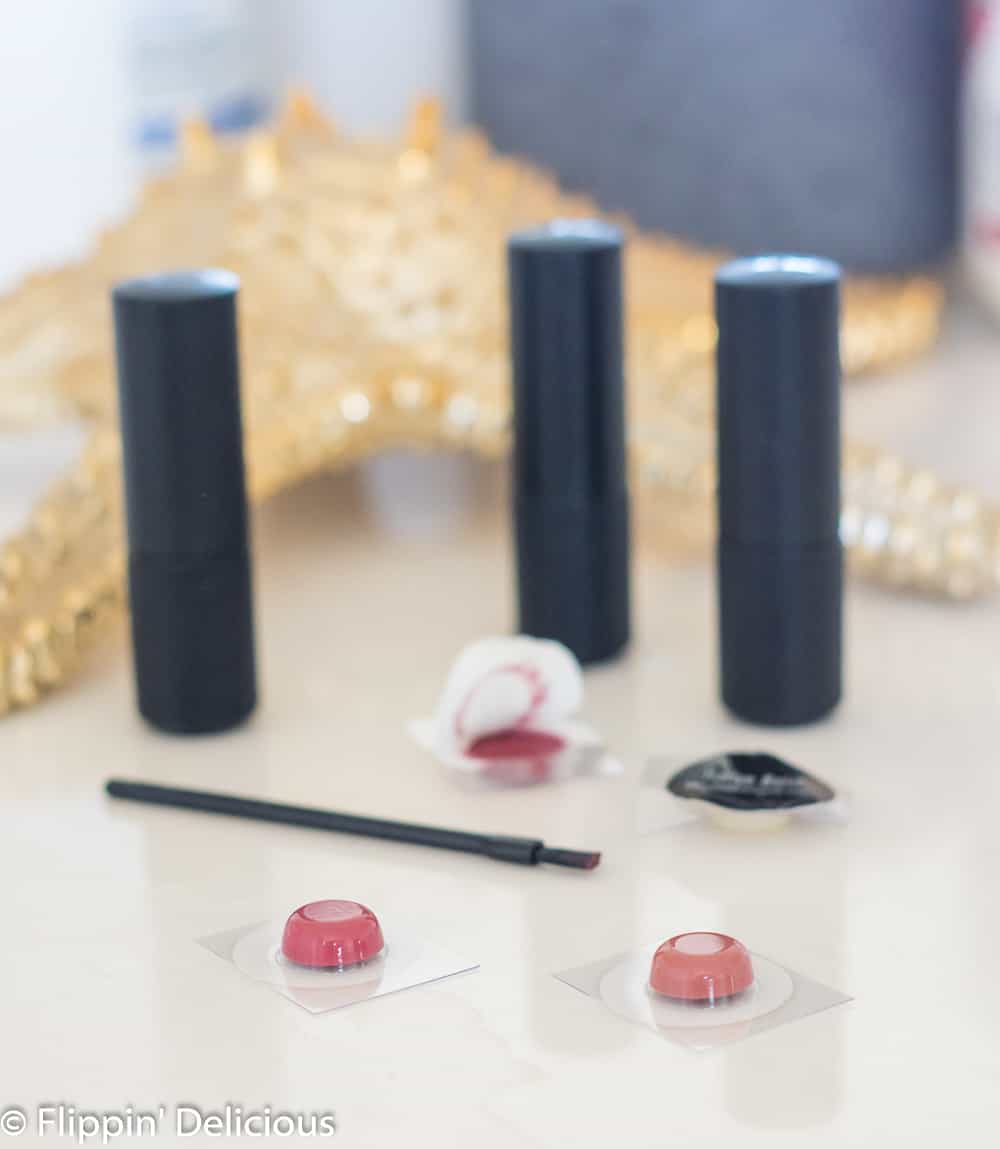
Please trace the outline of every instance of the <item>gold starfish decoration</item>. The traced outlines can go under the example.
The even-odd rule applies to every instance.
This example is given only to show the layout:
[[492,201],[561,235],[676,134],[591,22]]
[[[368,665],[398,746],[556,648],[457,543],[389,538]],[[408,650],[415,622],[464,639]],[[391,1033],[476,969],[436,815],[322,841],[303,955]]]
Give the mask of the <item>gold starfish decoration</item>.
[[[174,267],[224,266],[239,274],[245,430],[251,495],[257,500],[324,468],[340,467],[392,444],[470,448],[490,457],[506,451],[508,427],[504,244],[510,229],[549,218],[601,215],[593,202],[564,194],[546,172],[492,152],[481,133],[444,131],[437,103],[422,102],[400,140],[344,139],[308,98],[299,94],[271,130],[224,142],[199,123],[187,125],[177,168],[149,185],[131,219],[104,234],[87,260],[31,279],[0,302],[0,416],[24,419],[66,409],[93,421],[92,437],[78,464],[39,502],[28,525],[0,551],[0,711],[30,704],[68,676],[92,641],[124,613],[124,549],[108,291],[117,279]],[[628,234],[627,277],[631,459],[642,520],[669,531],[671,541],[710,534],[713,448],[711,275],[722,255],[641,233],[619,219]],[[998,576],[998,515],[975,498],[873,451],[851,448],[846,456],[844,535],[854,564],[888,584],[966,596],[992,587]],[[921,353],[935,337],[942,293],[931,278],[847,282],[842,343],[846,369],[855,374]]]

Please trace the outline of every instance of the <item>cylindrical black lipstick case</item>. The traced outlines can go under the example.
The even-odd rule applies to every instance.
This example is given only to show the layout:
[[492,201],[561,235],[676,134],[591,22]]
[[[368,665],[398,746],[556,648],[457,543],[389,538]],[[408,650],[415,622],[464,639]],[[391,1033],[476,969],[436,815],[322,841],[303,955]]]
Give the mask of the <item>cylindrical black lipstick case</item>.
[[597,221],[560,221],[512,235],[508,246],[514,419],[513,498],[520,631],[527,634],[561,641],[584,663],[602,661],[619,653],[629,640],[629,501],[626,472],[621,273],[622,237],[618,229]]
[[839,267],[829,261],[802,256],[762,256],[728,263],[716,275],[718,423],[718,568],[722,698],[727,707],[743,720],[770,725],[795,725],[819,719],[835,707],[841,695],[842,619],[842,552],[839,540],[840,464]]
[[212,270],[166,274],[120,283],[113,294],[129,552],[129,581],[134,659],[139,711],[152,725],[177,734],[221,731],[245,720],[256,703],[252,597],[240,403],[236,311],[238,280],[228,272]]

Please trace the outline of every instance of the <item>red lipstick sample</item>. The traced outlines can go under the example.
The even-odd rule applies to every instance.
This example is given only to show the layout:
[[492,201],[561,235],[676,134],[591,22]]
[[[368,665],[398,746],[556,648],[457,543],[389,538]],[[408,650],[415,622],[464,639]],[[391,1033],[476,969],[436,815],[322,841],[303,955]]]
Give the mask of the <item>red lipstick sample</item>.
[[750,955],[742,943],[727,935],[710,932],[692,932],[674,936],[660,945],[654,954],[649,983],[652,990],[667,997],[694,1002],[713,1003],[742,992],[752,986],[754,974]]
[[363,904],[345,900],[323,900],[301,906],[289,916],[284,929],[281,948],[283,956],[296,964],[316,968],[343,969],[372,959],[384,950],[384,938],[376,915]]
[[516,727],[477,737],[465,751],[468,756],[484,760],[536,759],[544,761],[565,749],[566,743],[562,737],[551,732]]

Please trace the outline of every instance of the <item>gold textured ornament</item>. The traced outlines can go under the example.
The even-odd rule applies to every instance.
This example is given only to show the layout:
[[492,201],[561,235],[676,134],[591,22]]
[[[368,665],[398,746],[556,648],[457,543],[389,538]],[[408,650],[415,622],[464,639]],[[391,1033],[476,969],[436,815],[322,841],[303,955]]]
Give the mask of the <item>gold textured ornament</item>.
[[[123,613],[125,567],[109,290],[115,280],[172,267],[223,266],[239,274],[246,452],[251,496],[258,500],[322,469],[339,467],[391,445],[470,449],[494,457],[507,449],[509,411],[504,250],[509,230],[550,218],[600,215],[592,202],[564,194],[544,171],[495,154],[476,131],[444,132],[435,102],[419,104],[401,140],[344,139],[306,96],[297,95],[272,130],[221,141],[199,122],[186,126],[177,168],[148,186],[132,218],[102,236],[93,254],[83,262],[31,278],[0,302],[0,418],[19,423],[66,411],[93,421],[92,437],[78,464],[39,502],[27,527],[0,551],[0,710],[31,704],[68,675],[92,641]],[[619,219],[631,239],[626,260],[631,458],[642,519],[671,534],[706,539],[710,531],[713,454],[711,277],[721,255],[644,234]],[[847,449],[843,534],[853,565],[887,584],[965,597],[997,583],[1000,517],[973,497],[871,450]],[[864,372],[921,353],[936,336],[941,287],[929,278],[846,283],[842,345],[846,371]]]

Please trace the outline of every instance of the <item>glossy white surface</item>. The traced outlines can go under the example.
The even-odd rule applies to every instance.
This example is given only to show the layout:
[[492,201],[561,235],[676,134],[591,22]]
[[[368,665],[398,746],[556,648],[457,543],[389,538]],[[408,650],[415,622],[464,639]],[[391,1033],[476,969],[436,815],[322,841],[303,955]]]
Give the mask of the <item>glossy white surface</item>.
[[[431,709],[451,658],[463,641],[510,627],[509,561],[494,487],[484,482],[477,511],[434,540],[387,533],[364,506],[354,479],[316,483],[275,502],[257,517],[259,644],[264,704],[250,726],[232,736],[186,741],[156,735],[135,717],[123,634],[103,652],[82,681],[38,709],[0,722],[0,1028],[0,1105],[60,1100],[88,1109],[223,1104],[337,1112],[341,1146],[640,1147],[725,1145],[798,1147],[988,1145],[1000,1115],[1000,996],[996,989],[1000,899],[998,720],[1000,600],[964,606],[921,601],[850,584],[847,700],[831,722],[789,733],[750,729],[726,717],[715,700],[712,584],[708,563],[644,551],[637,566],[637,639],[627,660],[587,674],[587,714],[626,762],[626,775],[502,792],[463,787],[410,742],[404,722]],[[726,1050],[697,1055],[619,1020],[550,974],[637,944],[693,929],[723,930],[782,963],[855,996],[854,1003],[762,1034]],[[269,916],[322,896],[360,899],[380,912],[416,915],[441,944],[481,962],[481,971],[315,1017],[245,978],[194,942],[197,937]],[[695,755],[726,747],[765,748],[787,755],[851,794],[854,818],[846,827],[795,826],[775,835],[731,835],[699,826],[641,839],[633,835],[636,778],[647,754]],[[996,430],[1000,423],[1000,341],[976,320],[958,316],[936,357],[895,379],[851,387],[848,424],[1000,496]],[[463,827],[543,836],[553,845],[603,848],[605,864],[593,874],[513,867],[472,857],[111,802],[100,788],[111,773]]]

